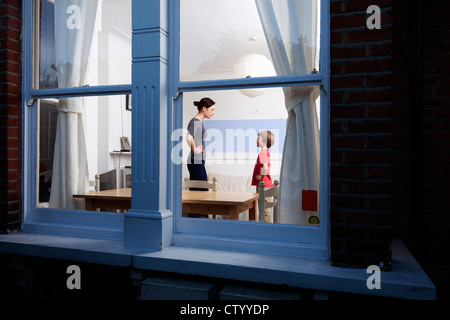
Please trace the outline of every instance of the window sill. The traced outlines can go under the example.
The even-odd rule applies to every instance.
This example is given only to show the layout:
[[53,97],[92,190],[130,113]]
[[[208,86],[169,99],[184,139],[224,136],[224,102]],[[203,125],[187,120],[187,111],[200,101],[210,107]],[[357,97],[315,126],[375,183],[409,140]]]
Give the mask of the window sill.
[[392,272],[381,272],[381,289],[368,290],[366,282],[370,274],[363,269],[340,268],[331,266],[329,260],[312,259],[225,251],[174,246],[158,252],[142,252],[124,247],[122,241],[83,238],[25,233],[17,233],[9,235],[0,235],[0,253],[59,259],[80,262],[119,266],[147,270],[171,272],[192,275],[197,275],[271,284],[284,284],[290,286],[323,291],[332,291],[409,299],[422,299],[431,300],[436,298],[436,288],[400,240],[396,240],[392,242],[393,253]]

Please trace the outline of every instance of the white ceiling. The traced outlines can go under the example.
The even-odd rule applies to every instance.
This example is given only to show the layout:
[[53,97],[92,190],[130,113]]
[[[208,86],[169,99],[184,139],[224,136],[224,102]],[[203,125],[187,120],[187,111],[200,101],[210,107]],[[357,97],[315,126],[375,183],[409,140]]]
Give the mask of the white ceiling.
[[196,73],[194,80],[202,80],[219,79],[225,77],[230,77],[231,70],[235,62],[244,55],[250,53],[260,53],[270,59],[270,56],[254,0],[181,0],[181,75],[183,80],[192,80],[192,74]]

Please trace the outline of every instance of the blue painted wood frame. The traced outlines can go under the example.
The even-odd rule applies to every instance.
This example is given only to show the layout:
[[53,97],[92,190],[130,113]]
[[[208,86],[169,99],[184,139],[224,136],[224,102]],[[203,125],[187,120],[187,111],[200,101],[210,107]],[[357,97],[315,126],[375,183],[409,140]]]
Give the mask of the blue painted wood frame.
[[86,212],[82,214],[76,211],[42,208],[36,208],[36,174],[37,170],[36,165],[37,147],[36,134],[39,129],[37,124],[38,114],[37,101],[41,99],[75,97],[131,94],[131,84],[123,85],[99,86],[72,88],[44,89],[33,89],[33,80],[34,44],[33,40],[36,14],[34,1],[23,0],[22,51],[22,86],[23,126],[22,154],[23,164],[22,168],[23,184],[23,209],[22,230],[29,232],[70,235],[119,239],[123,239],[123,216],[111,214],[99,214],[95,212]]
[[125,214],[124,227],[124,240],[125,246],[143,248],[152,250],[160,250],[172,244],[172,212],[168,210],[167,193],[168,181],[167,177],[168,163],[168,124],[169,120],[168,93],[168,47],[169,40],[168,27],[168,0],[149,1],[145,0],[133,0],[132,5],[133,17],[132,92],[133,98],[132,102],[133,142],[132,169],[133,167],[132,182],[133,189],[132,198],[132,208]]

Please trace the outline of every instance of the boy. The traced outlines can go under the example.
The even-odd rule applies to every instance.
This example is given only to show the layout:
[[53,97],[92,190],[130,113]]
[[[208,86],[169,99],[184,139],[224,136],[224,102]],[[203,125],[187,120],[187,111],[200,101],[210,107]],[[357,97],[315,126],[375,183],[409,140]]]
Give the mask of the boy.
[[[265,187],[273,187],[272,180],[270,174],[270,155],[269,148],[273,145],[275,141],[275,136],[269,131],[265,130],[258,133],[257,146],[258,147],[262,148],[257,158],[252,177],[252,186],[257,186],[256,190],[259,194],[259,185],[262,180],[265,184]],[[270,208],[265,210],[265,222],[271,222],[272,216]]]

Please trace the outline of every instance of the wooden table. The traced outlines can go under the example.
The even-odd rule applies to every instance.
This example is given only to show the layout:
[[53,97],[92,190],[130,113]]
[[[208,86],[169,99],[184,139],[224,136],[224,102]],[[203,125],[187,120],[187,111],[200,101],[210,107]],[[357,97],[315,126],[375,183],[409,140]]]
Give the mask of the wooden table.
[[85,210],[90,211],[95,211],[98,209],[114,209],[128,211],[131,207],[131,188],[127,188],[123,189],[119,189],[107,190],[95,192],[91,192],[83,194],[74,194],[72,197],[77,198],[85,199]]
[[[194,214],[226,215],[231,220],[239,220],[239,214],[249,209],[249,220],[256,221],[257,214],[257,209],[258,193],[226,192],[196,191],[182,190],[182,211]],[[98,209],[115,209],[127,211],[131,208],[131,187],[124,189],[117,189],[73,195],[74,198],[85,199],[86,210],[90,211],[94,211]]]
[[182,190],[182,212],[185,212],[193,214],[227,215],[230,220],[239,220],[239,214],[249,209],[249,220],[256,221],[258,193],[224,192],[216,192],[196,191]]

